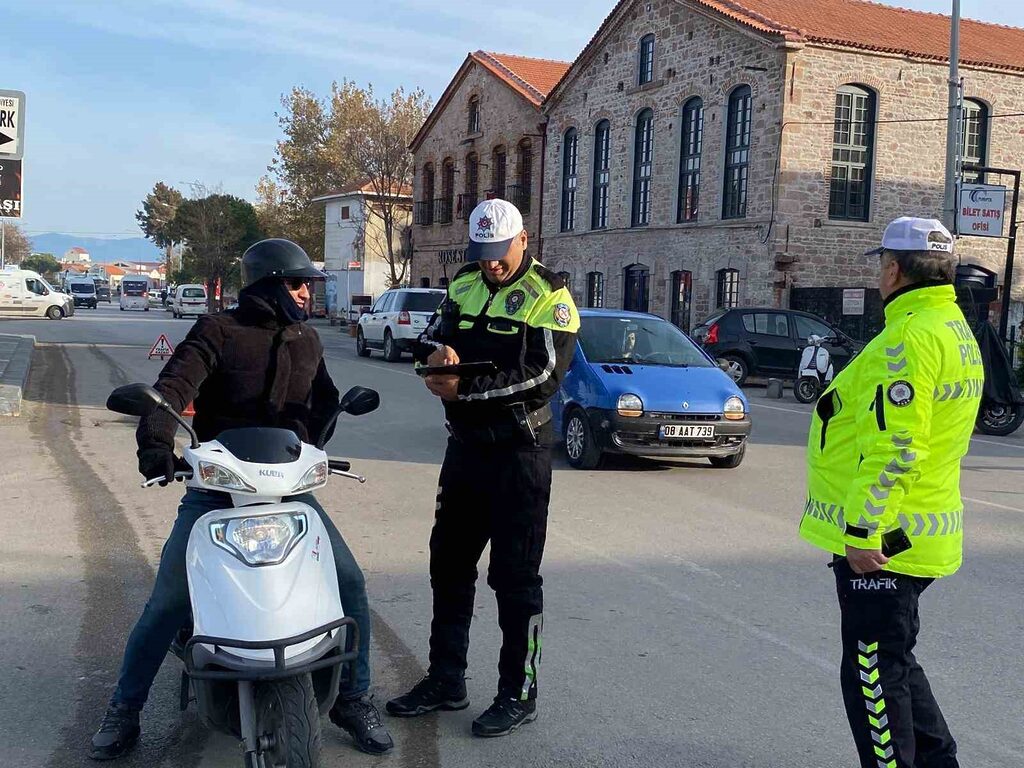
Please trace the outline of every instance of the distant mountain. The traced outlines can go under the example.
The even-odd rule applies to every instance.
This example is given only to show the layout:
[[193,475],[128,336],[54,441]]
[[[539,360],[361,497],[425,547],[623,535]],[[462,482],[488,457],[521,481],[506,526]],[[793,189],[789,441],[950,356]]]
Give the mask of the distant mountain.
[[58,260],[71,248],[77,246],[87,250],[93,263],[107,263],[120,260],[132,262],[154,262],[163,260],[163,251],[144,238],[140,237],[134,238],[109,239],[93,237],[82,237],[58,233],[48,233],[30,237],[33,251],[52,253]]

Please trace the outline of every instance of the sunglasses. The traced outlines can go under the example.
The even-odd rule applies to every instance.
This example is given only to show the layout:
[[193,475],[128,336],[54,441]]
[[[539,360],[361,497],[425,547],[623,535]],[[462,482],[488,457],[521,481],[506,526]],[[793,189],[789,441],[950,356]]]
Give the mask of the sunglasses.
[[292,290],[300,290],[304,285],[308,286],[311,281],[309,278],[293,277],[283,279],[287,287]]

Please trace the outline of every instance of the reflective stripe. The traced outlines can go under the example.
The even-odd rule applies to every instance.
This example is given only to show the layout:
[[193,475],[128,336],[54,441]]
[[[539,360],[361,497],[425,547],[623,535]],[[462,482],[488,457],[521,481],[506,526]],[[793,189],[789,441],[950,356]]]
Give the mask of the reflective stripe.
[[963,530],[963,510],[953,512],[921,514],[917,513],[909,514],[901,513],[898,517],[899,526],[911,536],[925,536],[929,537],[951,535],[959,533]]
[[861,690],[865,700],[869,729],[873,743],[873,750],[877,760],[877,768],[897,768],[894,758],[894,750],[891,744],[891,733],[888,727],[889,722],[882,688],[878,681],[880,674],[878,667],[878,642],[868,644],[858,641],[857,664],[859,668],[859,678],[863,684]]
[[464,401],[485,400],[498,397],[503,397],[531,389],[542,384],[550,378],[555,369],[556,357],[551,329],[544,328],[543,330],[548,360],[544,369],[538,376],[523,382],[499,389],[467,395],[460,395],[459,399]]
[[984,383],[982,379],[971,378],[963,381],[957,381],[951,384],[947,383],[937,386],[933,393],[933,399],[942,402],[962,398],[977,398],[981,396]]
[[524,667],[525,674],[523,686],[521,692],[521,700],[526,701],[532,689],[536,686],[537,670],[541,660],[542,631],[543,623],[543,613],[531,617],[528,627],[528,635],[527,652]]
[[809,497],[806,502],[805,506],[804,515],[839,526],[840,528],[845,529],[845,511],[842,506],[835,504],[828,504]]

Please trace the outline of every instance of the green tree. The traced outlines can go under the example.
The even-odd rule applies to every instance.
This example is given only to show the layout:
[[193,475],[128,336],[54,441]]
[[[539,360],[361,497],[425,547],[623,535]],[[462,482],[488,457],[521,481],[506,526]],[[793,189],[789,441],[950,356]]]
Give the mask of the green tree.
[[173,224],[176,213],[183,200],[183,196],[180,191],[161,182],[157,182],[152,191],[144,199],[142,209],[136,212],[136,219],[145,236],[158,247],[165,249],[165,256],[168,273],[172,271],[173,246],[175,241],[173,233]]
[[230,195],[215,193],[183,201],[179,207],[171,228],[174,239],[185,243],[183,270],[203,281],[208,286],[209,306],[211,312],[217,309],[214,288],[219,279],[224,289],[238,282],[237,264],[244,250],[263,236],[255,210],[249,202]]
[[23,269],[34,271],[42,275],[53,275],[60,271],[61,266],[59,261],[51,253],[32,253],[21,260],[20,265]]

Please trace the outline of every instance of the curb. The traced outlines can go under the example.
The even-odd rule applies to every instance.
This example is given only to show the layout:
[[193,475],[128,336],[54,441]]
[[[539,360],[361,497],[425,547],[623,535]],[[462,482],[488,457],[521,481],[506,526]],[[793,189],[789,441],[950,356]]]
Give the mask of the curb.
[[31,367],[36,338],[30,335],[12,335],[0,334],[0,417],[7,416],[15,417],[20,415],[23,393]]

